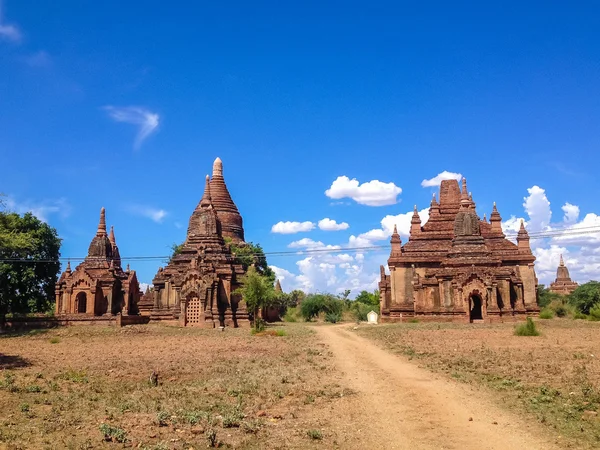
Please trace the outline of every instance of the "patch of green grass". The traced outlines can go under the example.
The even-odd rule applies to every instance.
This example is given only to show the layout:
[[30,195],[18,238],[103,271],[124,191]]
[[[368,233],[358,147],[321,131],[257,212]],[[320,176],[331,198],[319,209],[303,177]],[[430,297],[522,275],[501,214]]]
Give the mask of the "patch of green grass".
[[71,381],[75,383],[88,383],[88,378],[86,372],[82,370],[69,369],[68,371],[62,373],[57,376],[60,379]]
[[42,391],[41,387],[37,385],[31,385],[26,388],[27,393],[28,392],[33,393],[38,393]]
[[307,433],[308,437],[313,440],[322,440],[323,438],[322,432],[320,430],[314,429],[310,429],[312,430],[308,430]]
[[170,414],[166,411],[162,410],[164,411],[159,411],[157,414],[157,422],[160,428],[168,425],[168,421],[170,417]]
[[539,315],[540,319],[553,319],[555,314],[553,310],[548,308],[543,308],[545,309],[542,309]]
[[518,325],[515,329],[514,334],[518,336],[539,336],[540,332],[538,331],[536,326],[532,319],[529,316],[526,323]]
[[20,406],[20,408],[21,412],[26,413],[30,411],[30,407],[29,404],[25,403],[22,403]]
[[406,322],[411,323],[419,323],[419,320],[416,318],[411,318]]
[[49,339],[49,341],[51,344],[55,344],[60,343],[60,339],[57,337],[53,337]]
[[128,439],[125,431],[121,428],[102,423],[99,428],[100,431],[103,435],[105,441],[111,442],[126,443]]

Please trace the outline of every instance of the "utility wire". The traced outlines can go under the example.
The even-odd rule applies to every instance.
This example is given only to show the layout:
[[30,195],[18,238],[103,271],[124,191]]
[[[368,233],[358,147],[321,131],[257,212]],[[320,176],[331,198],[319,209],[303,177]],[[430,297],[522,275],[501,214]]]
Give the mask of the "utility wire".
[[[281,256],[308,255],[323,255],[341,253],[372,253],[376,251],[388,250],[390,246],[388,242],[387,244],[355,247],[325,248],[319,248],[299,250],[287,250],[264,252],[264,256],[270,256],[277,257]],[[552,230],[529,233],[530,240],[543,239],[553,237],[564,237],[576,236],[600,233],[600,226],[591,226],[574,229]],[[62,261],[83,261],[87,257],[62,257],[57,260],[53,259],[33,259],[11,258],[0,259],[0,262],[9,263],[54,263]],[[170,255],[161,255],[159,256],[140,256],[120,257],[121,261],[141,261],[164,260],[168,261],[171,257]],[[516,238],[517,234],[505,234],[507,239]],[[246,256],[263,256],[259,253],[251,253]]]

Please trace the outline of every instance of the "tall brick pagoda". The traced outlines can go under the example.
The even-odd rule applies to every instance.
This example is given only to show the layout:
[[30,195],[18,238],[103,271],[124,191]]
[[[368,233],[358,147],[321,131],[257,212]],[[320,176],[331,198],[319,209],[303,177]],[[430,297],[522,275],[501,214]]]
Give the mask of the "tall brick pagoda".
[[412,217],[409,241],[403,245],[395,228],[391,238],[391,251],[388,263],[390,274],[386,275],[384,267],[380,267],[381,277],[379,284],[382,322],[396,321],[406,317],[429,317],[443,320],[478,321],[502,316],[535,313],[539,311],[536,296],[537,280],[534,269],[534,258],[529,245],[529,236],[522,222],[516,244],[506,239],[501,227],[501,218],[495,203],[489,220],[480,220],[476,212],[476,205],[467,189],[466,179],[462,179],[462,191],[456,180],[446,180],[441,182],[439,204],[434,195],[430,205],[428,222],[422,225],[416,206]]
[[578,283],[572,281],[570,277],[569,271],[564,262],[562,254],[560,256],[560,260],[559,265],[557,269],[557,276],[554,282],[551,283],[549,290],[552,292],[563,295],[568,295],[572,293],[578,287]]
[[138,315],[137,304],[140,296],[139,285],[135,271],[129,269],[129,265],[124,271],[121,265],[121,259],[115,236],[113,227],[108,235],[106,229],[105,209],[101,208],[100,219],[97,231],[90,244],[86,258],[72,271],[69,261],[66,269],[57,282],[55,290],[56,298],[56,315],[83,314],[93,316],[110,316],[120,313],[124,315]]
[[177,320],[181,325],[209,327],[222,326],[249,326],[248,314],[244,302],[234,292],[239,285],[239,279],[245,272],[243,266],[235,262],[229,247],[223,238],[228,238],[237,243],[243,243],[244,235],[241,216],[229,193],[223,178],[223,168],[221,160],[217,158],[214,163],[212,180],[206,175],[204,194],[190,218],[186,239],[180,253],[173,257],[165,268],[160,267],[153,281],[153,305],[150,318],[158,320]]

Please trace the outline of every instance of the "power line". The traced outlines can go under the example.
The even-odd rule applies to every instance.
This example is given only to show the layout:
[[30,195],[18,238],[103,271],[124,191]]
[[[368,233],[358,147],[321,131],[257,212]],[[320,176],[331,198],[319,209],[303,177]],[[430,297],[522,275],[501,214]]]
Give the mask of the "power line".
[[[391,244],[387,243],[380,245],[353,247],[325,248],[309,248],[302,250],[282,250],[278,251],[264,252],[264,256],[270,256],[277,257],[282,256],[323,255],[341,253],[371,253],[377,251],[389,250]],[[528,233],[531,240],[565,236],[568,237],[600,233],[600,226],[588,226],[575,229],[559,229]],[[38,259],[8,258],[0,259],[0,262],[7,263],[56,263],[62,261],[83,261],[88,257],[61,257],[58,259]],[[171,259],[171,255],[148,255],[146,256],[138,256],[120,257],[121,261],[167,261]],[[513,233],[504,235],[507,239],[516,238],[518,234]],[[250,253],[246,256],[263,256],[259,253]]]

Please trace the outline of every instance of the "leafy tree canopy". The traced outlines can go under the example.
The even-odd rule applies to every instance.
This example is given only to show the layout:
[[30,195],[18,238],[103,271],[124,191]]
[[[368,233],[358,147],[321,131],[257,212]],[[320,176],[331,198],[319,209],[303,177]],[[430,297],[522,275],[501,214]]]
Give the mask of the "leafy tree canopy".
[[537,288],[538,305],[543,308],[548,306],[554,301],[563,299],[563,296],[557,293],[552,292],[541,283]]
[[573,292],[569,295],[569,302],[573,305],[580,311],[585,314],[589,314],[591,309],[596,305],[600,304],[600,282],[595,281],[591,281],[580,286]]
[[265,253],[260,244],[255,244],[251,242],[246,242],[238,245],[227,238],[225,240],[234,256],[237,263],[243,265],[246,270],[253,264],[254,264],[259,274],[265,277],[274,285],[276,276],[274,272],[268,265]]
[[235,293],[241,295],[246,304],[249,311],[253,314],[254,328],[259,331],[261,321],[258,318],[259,310],[271,304],[276,298],[276,293],[273,285],[268,278],[260,274],[255,266],[250,266],[245,274],[240,280],[242,284],[240,288],[236,289]]
[[45,312],[51,309],[53,301],[55,284],[60,267],[59,261],[61,240],[58,236],[56,230],[29,213],[22,216],[15,213],[0,211],[0,327],[4,324],[6,315],[10,313],[23,314],[33,312]]
[[379,304],[379,292],[380,291],[376,290],[372,293],[369,292],[365,290],[362,290],[357,296],[355,300],[357,302],[369,305],[378,306]]

